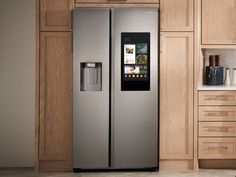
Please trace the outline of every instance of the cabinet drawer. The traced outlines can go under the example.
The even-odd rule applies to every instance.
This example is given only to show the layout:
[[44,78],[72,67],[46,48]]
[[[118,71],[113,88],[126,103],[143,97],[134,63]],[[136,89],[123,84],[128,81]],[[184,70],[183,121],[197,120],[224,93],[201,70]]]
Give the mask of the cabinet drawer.
[[236,91],[199,91],[199,105],[236,105]]
[[235,159],[236,157],[236,138],[199,138],[199,144],[198,153],[199,159]]
[[236,121],[236,106],[200,106],[199,109],[199,121]]
[[236,136],[236,122],[199,122],[199,136]]

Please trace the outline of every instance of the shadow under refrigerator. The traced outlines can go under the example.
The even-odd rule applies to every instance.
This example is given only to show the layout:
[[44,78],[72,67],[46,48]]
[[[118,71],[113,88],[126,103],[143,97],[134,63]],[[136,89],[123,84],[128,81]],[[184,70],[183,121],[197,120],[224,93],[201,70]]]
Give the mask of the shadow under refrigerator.
[[74,170],[84,170],[149,169],[158,170],[158,9],[152,8],[119,8],[115,9],[103,8],[98,9],[80,8],[74,10],[73,15],[73,166]]

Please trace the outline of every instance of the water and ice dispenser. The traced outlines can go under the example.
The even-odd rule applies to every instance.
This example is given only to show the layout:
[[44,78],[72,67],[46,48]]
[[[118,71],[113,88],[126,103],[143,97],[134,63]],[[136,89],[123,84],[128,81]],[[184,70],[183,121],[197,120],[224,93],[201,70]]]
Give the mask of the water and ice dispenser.
[[80,86],[81,86],[80,90],[83,91],[102,91],[102,63],[94,62],[87,62],[89,63],[82,62],[80,68],[81,66],[81,75],[80,82],[81,82]]

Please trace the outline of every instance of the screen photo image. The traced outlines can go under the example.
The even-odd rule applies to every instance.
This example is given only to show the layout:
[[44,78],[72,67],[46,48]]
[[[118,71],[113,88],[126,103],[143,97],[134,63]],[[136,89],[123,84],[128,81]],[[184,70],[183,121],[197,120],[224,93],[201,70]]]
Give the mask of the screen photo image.
[[147,44],[145,43],[138,43],[136,47],[137,49],[137,53],[142,54],[146,54],[147,52]]
[[124,47],[124,64],[135,64],[135,58],[136,52],[135,45],[133,44],[125,44]]
[[136,64],[142,64],[147,65],[148,63],[147,55],[138,55],[136,58]]
[[140,71],[140,67],[135,65],[128,65],[130,66],[125,66],[125,74],[139,74]]
[[140,74],[147,74],[147,66],[140,66],[139,70],[140,72]]

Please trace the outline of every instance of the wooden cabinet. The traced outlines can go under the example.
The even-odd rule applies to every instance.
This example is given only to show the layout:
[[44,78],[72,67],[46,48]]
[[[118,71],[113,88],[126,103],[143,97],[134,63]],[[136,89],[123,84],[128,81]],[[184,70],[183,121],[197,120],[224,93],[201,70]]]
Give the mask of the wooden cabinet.
[[38,71],[36,75],[38,87],[36,84],[36,98],[38,103],[36,108],[37,112],[36,121],[36,156],[35,163],[36,169],[43,171],[72,171],[72,38],[71,25],[72,21],[71,16],[71,12],[74,1],[72,0],[37,0],[37,11],[38,19],[37,23],[38,39],[37,48],[38,46],[37,54],[38,56],[36,62]]
[[161,10],[160,17],[161,15],[160,21],[161,19],[161,24],[160,29],[161,27],[161,31],[193,31],[193,6],[194,8],[193,0],[160,0],[160,6]]
[[160,67],[160,159],[193,159],[193,33],[189,32],[161,32],[161,44]]
[[157,3],[160,1],[158,0],[76,0],[76,3],[93,3],[97,4],[95,3],[99,4],[114,3],[119,3],[117,4],[124,3],[139,3],[143,4],[150,3]]
[[72,146],[72,67],[71,44],[72,40],[70,32],[42,32],[40,39],[40,119],[39,154],[39,160],[71,160]]
[[199,91],[198,97],[199,101],[199,105],[198,134],[198,158],[206,160],[213,159],[218,159],[222,160],[227,159],[236,159],[236,98],[236,91]]
[[43,31],[70,31],[71,29],[71,11],[73,7],[73,0],[40,0],[40,30]]
[[236,12],[236,0],[202,0],[202,44],[236,44],[236,24],[235,20]]

